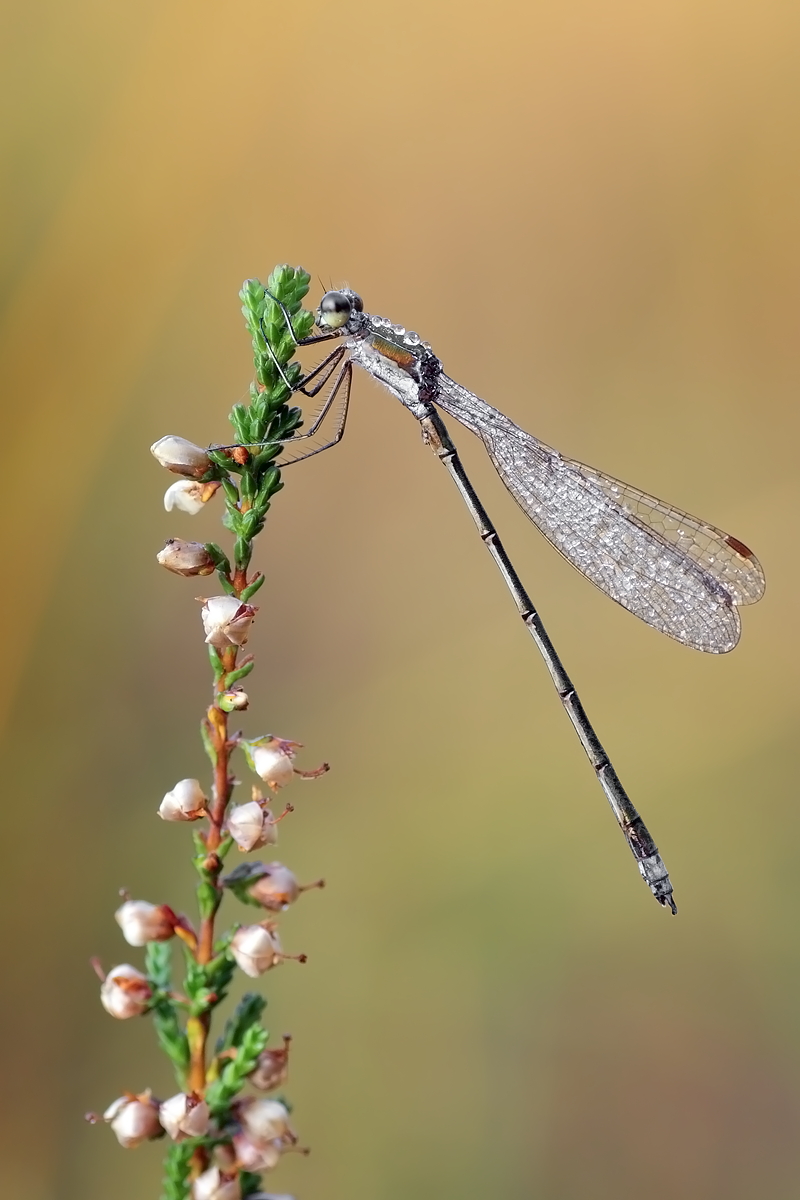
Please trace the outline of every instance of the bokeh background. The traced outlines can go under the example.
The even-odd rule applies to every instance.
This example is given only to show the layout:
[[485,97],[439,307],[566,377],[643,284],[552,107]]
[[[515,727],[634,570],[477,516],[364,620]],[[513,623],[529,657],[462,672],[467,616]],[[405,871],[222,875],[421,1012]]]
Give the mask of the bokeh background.
[[585,584],[530,528],[467,432],[456,439],[627,786],[656,836],[674,879],[681,914],[673,920],[648,895],[536,654],[451,484],[398,404],[359,377],[346,441],[334,451],[289,472],[257,553],[268,576],[252,646],[259,658],[244,728],[303,740],[307,767],[328,758],[334,769],[321,784],[297,785],[278,853],[303,877],[329,880],[282,920],[285,944],[310,956],[265,978],[270,1028],[296,1036],[290,1094],[309,1159],[286,1158],[271,1186],[306,1200],[397,1200],[404,1196],[571,1200],[794,1198],[800,1157],[800,988],[797,748],[798,129],[800,8],[777,0],[410,1],[390,6],[187,0],[32,0],[2,10],[2,276],[4,751],[1,1191],[26,1200],[140,1200],[158,1195],[162,1145],[121,1152],[109,1132],[81,1121],[127,1088],[169,1094],[170,1078],[145,1022],[115,1023],[101,1011],[88,956],[135,961],[112,920],[118,890],[188,908],[192,903],[186,829],[159,823],[154,808],[176,779],[205,772],[196,731],[208,684],[193,582],[166,575],[153,561],[166,536],[216,537],[217,510],[194,519],[162,510],[166,483],[147,446],[168,431],[205,443],[226,440],[226,413],[250,381],[249,347],[236,300],[241,281],[288,260],[315,274],[313,302],[330,283],[357,286],[370,308],[423,333],[454,375],[546,441],[721,524],[758,551],[770,581],[734,655],[703,657],[654,634]]

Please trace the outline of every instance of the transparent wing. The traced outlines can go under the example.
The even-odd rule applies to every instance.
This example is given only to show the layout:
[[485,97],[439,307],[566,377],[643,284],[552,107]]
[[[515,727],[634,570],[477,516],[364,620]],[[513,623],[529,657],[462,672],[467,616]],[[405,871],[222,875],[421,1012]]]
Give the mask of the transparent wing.
[[656,629],[693,648],[714,653],[726,653],[737,644],[741,626],[736,606],[757,601],[764,592],[764,577],[759,562],[746,546],[726,533],[586,465],[559,455],[474,395],[442,375],[442,407],[482,438],[494,465],[511,494],[557,550],[601,590]]
[[736,606],[756,603],[764,594],[765,580],[763,569],[752,551],[742,542],[718,528],[587,465],[573,460],[566,460],[601,488],[611,502],[631,518],[696,561],[703,569],[727,589]]

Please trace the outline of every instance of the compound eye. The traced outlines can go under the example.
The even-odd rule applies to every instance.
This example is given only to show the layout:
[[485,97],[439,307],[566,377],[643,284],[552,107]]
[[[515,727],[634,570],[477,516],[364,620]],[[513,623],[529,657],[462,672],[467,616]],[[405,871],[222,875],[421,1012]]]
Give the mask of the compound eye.
[[338,329],[346,325],[350,317],[352,309],[351,299],[342,292],[330,291],[323,296],[319,306],[318,325],[333,329]]
[[363,299],[357,294],[351,291],[350,296],[351,303],[354,309],[359,312],[363,312]]

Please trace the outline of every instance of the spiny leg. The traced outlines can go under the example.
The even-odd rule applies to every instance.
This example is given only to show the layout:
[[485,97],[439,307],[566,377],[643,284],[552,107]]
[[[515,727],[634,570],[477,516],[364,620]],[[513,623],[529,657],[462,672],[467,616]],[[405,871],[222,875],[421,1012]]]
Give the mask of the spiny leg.
[[[244,448],[250,449],[270,444],[282,444],[286,445],[315,436],[328,413],[341,385],[342,371],[336,381],[309,429],[303,433],[294,435],[284,440],[253,443],[239,443],[212,447],[216,450]],[[302,393],[313,399],[327,383],[346,352],[346,346],[339,346],[333,351],[313,370],[305,378],[312,379],[324,371],[318,383],[310,390]],[[348,403],[349,401],[349,384],[348,386]]]
[[[323,334],[298,339],[294,330],[289,312],[281,301],[265,288],[263,293],[270,298],[280,310],[283,316],[286,327],[293,341],[296,348],[302,347],[342,337],[343,330],[333,330]],[[259,319],[259,326],[267,351],[283,382],[292,391],[303,391],[305,383],[310,376],[303,377],[297,385],[292,386],[267,337],[263,314]]]
[[[341,409],[335,434],[328,442],[286,462],[277,464],[282,468],[310,458],[336,445],[343,438],[349,409],[350,396],[352,377],[352,363],[348,358],[343,364],[324,407],[324,411],[316,421],[314,426],[314,430],[318,429],[324,416],[330,409],[332,404],[340,390],[344,389],[344,398],[341,405]],[[311,434],[311,429],[308,434],[301,435],[295,439],[290,439],[285,445],[290,446],[294,440],[299,440]]]

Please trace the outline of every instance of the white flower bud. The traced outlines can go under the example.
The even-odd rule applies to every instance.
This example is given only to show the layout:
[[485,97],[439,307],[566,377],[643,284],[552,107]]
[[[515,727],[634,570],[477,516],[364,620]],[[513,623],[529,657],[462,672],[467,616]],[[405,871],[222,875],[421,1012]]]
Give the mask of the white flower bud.
[[256,978],[281,962],[283,956],[281,944],[277,933],[260,925],[241,926],[235,933],[231,943],[231,952],[241,970],[250,977]]
[[241,1188],[238,1171],[232,1174],[221,1171],[218,1167],[214,1166],[201,1174],[194,1182],[192,1189],[192,1200],[241,1200]]
[[288,1076],[288,1061],[291,1038],[285,1034],[283,1048],[279,1049],[264,1050],[259,1056],[255,1068],[249,1077],[249,1082],[260,1091],[269,1091],[284,1083]]
[[268,736],[251,744],[250,751],[255,772],[275,791],[291,782],[294,774],[293,761],[300,743]]
[[152,996],[152,990],[145,975],[129,964],[122,964],[110,969],[101,986],[100,993],[101,1003],[108,1013],[118,1019],[126,1019],[141,1015],[147,1010]]
[[139,1096],[128,1094],[115,1100],[103,1115],[103,1119],[109,1123],[119,1142],[125,1148],[134,1148],[143,1142],[161,1136],[163,1131],[159,1121],[159,1104],[147,1090]]
[[277,822],[269,809],[263,807],[256,799],[244,804],[232,807],[229,811],[227,819],[227,830],[241,852],[246,852],[268,844],[276,844],[278,839]]
[[296,900],[301,892],[296,878],[291,870],[279,862],[264,865],[261,873],[248,888],[249,895],[266,909],[273,911],[280,911]]
[[173,936],[175,929],[175,915],[167,905],[154,905],[148,902],[128,900],[115,913],[115,918],[121,928],[124,938],[130,945],[138,947],[154,941],[164,941]]
[[171,571],[184,577],[203,576],[213,573],[215,567],[213,559],[202,543],[185,541],[181,539],[174,538],[168,540],[163,548],[156,556],[159,564]]
[[245,1133],[241,1132],[234,1135],[232,1139],[237,1165],[240,1169],[258,1173],[274,1169],[279,1162],[283,1146],[279,1141],[265,1143],[258,1143]]
[[292,1144],[296,1143],[297,1137],[289,1123],[289,1113],[285,1106],[277,1100],[260,1097],[247,1097],[236,1104],[236,1114],[244,1131],[252,1141],[262,1145],[277,1140]]
[[256,612],[257,608],[241,601],[234,596],[222,595],[203,600],[202,618],[206,636],[205,641],[219,650],[224,650],[231,646],[241,646],[246,642],[249,629]]
[[178,510],[194,515],[200,512],[208,501],[213,496],[220,486],[218,482],[201,482],[186,480],[181,480],[171,485],[164,494],[164,506],[167,511]]
[[240,687],[233,687],[220,694],[217,699],[217,704],[223,711],[227,712],[242,711],[247,709],[249,705],[249,698],[246,692]]
[[206,1134],[210,1124],[210,1115],[207,1103],[195,1093],[191,1095],[181,1092],[161,1104],[159,1114],[161,1123],[172,1140],[179,1141],[187,1137],[198,1137]]
[[191,821],[196,820],[204,816],[207,810],[208,801],[200,786],[199,781],[195,779],[185,779],[178,782],[170,792],[166,793],[159,807],[158,812],[162,819],[170,821]]
[[176,474],[198,478],[207,472],[211,464],[207,451],[183,438],[173,435],[168,435],[160,439],[150,447],[151,452],[160,464]]

